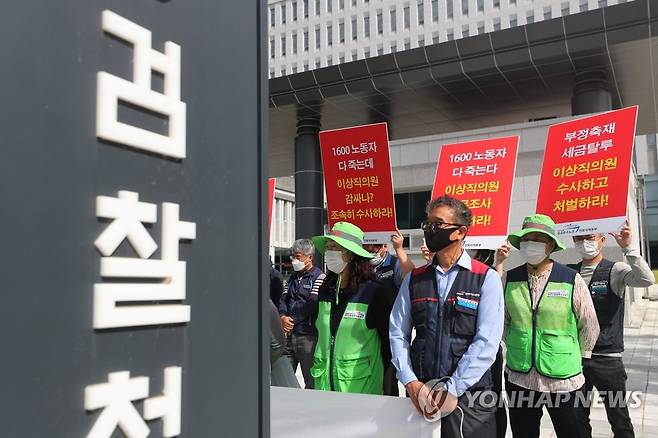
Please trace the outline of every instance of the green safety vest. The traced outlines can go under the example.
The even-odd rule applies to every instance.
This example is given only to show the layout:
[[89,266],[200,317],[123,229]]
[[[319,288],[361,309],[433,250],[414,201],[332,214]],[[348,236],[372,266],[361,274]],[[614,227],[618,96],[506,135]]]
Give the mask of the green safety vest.
[[554,262],[552,270],[536,309],[532,309],[527,270],[525,265],[508,272],[504,296],[506,309],[509,316],[508,334],[505,341],[507,348],[506,360],[508,368],[514,371],[526,373],[533,367],[542,375],[556,379],[566,379],[582,373],[582,362],[579,343],[577,322],[573,309],[573,291],[576,271]]
[[361,286],[360,291],[350,298],[338,327],[336,334],[332,337],[330,325],[331,308],[335,300],[334,291],[322,286],[320,291],[316,324],[318,337],[311,374],[314,379],[314,389],[321,390],[369,394],[383,394],[383,364],[380,339],[377,330],[367,328],[366,317],[369,305],[377,289],[374,283],[369,282]]

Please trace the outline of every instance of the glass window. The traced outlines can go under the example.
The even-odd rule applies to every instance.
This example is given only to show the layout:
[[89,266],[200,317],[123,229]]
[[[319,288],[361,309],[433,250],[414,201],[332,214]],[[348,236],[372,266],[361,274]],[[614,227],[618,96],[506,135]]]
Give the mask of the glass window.
[[343,64],[345,62],[345,58],[344,54],[341,54],[339,58],[339,64]]
[[308,71],[309,69],[309,65],[307,61],[305,61],[303,65],[303,71]]
[[308,18],[309,14],[308,15],[309,0],[303,0],[303,12],[304,18]]
[[370,56],[370,49],[364,49],[364,58],[369,58]]
[[280,70],[280,74],[281,76],[285,76],[286,72],[286,67],[284,66],[282,66]]
[[292,17],[293,21],[297,21],[297,2],[295,1],[291,3],[292,13]]
[[352,0],[352,7],[356,7],[357,5],[357,0]]
[[356,61],[358,58],[358,54],[357,50],[353,50],[351,54],[351,61]]
[[447,41],[451,41],[454,40],[454,31],[451,29],[447,31]]
[[432,12],[432,21],[436,23],[437,21],[438,23],[439,15],[439,9],[438,0],[432,0],[431,4]]
[[495,8],[499,8],[500,6],[500,0],[493,0],[493,7]]
[[303,44],[304,50],[306,53],[309,49],[309,34],[307,30],[305,30],[303,34]]
[[365,13],[364,16],[364,34],[365,38],[369,38],[370,36],[370,18],[368,13]]
[[290,73],[295,74],[297,73],[297,67],[295,64],[292,68],[292,72]]
[[321,11],[321,5],[320,0],[315,0],[315,12],[316,16],[319,16]]
[[526,22],[527,24],[531,24],[534,23],[534,11],[530,10],[531,11],[527,11],[526,18]]
[[425,40],[423,35],[420,35],[418,38],[418,47],[423,47],[425,44]]
[[327,46],[329,47],[333,45],[333,38],[332,31],[332,27],[331,25],[327,25],[326,29],[327,35],[326,33],[327,42]]
[[275,58],[275,42],[274,38],[270,38],[270,58],[273,59]]
[[483,12],[484,10],[484,0],[477,0],[477,6],[478,12]]
[[315,45],[316,49],[320,49],[321,45],[321,34],[320,29],[321,28],[317,27],[315,29]]
[[408,4],[406,5],[405,5],[403,10],[404,22],[404,27],[405,29],[409,29],[410,27],[410,8]]
[[390,10],[390,23],[391,31],[396,33],[397,29],[396,14],[396,10],[393,6]]
[[344,0],[339,0],[339,8],[340,10],[344,10],[345,3]]
[[397,50],[397,46],[396,42],[392,42],[390,45],[390,51],[391,53],[395,53]]
[[319,58],[315,60],[315,68],[318,69],[321,67],[321,62]]
[[383,46],[381,45],[379,45],[377,49],[377,55],[379,56],[383,55]]
[[510,27],[515,27],[518,25],[517,16],[516,14],[512,14],[511,16],[510,14]]
[[280,39],[281,41],[281,56],[285,57],[286,55],[286,39],[285,35],[282,35]]
[[462,15],[467,16],[469,12],[469,0],[462,0]]
[[271,7],[273,8],[270,8],[270,26],[273,27],[275,26],[275,8]]
[[509,5],[511,6],[515,6],[517,2],[516,0],[509,0]]
[[333,65],[333,61],[332,56],[328,56],[327,59],[327,66],[331,66]]
[[569,3],[567,2],[563,2],[561,5],[561,14],[562,16],[566,16],[569,15]]
[[434,44],[438,44],[440,41],[439,33],[438,32],[434,32],[432,38],[432,43]]
[[381,10],[377,12],[377,33],[380,35],[384,34],[383,33],[383,13]]
[[333,6],[333,0],[326,0],[327,2],[327,12],[332,12]]
[[423,0],[418,0],[417,7],[417,11],[418,25],[423,27],[424,23],[424,4]]
[[579,8],[580,12],[584,12],[588,10],[588,1],[586,0],[580,0]]
[[607,0],[599,0],[598,3],[598,7],[602,8],[607,6]]
[[446,3],[446,7],[447,17],[448,19],[452,19],[453,17],[453,8],[454,10],[453,4],[453,0],[447,0]]
[[469,37],[470,35],[469,27],[468,25],[464,25],[462,28],[462,37],[465,38]]
[[345,42],[345,28],[344,21],[341,20],[339,23],[339,40],[341,44]]
[[548,7],[544,7],[543,14],[544,12],[544,20],[548,20],[552,19],[552,11],[550,6],[546,6]]
[[292,36],[292,48],[293,54],[297,55],[297,48],[298,44],[297,37],[297,33],[293,33]]
[[285,4],[283,5],[281,5],[281,23],[284,24],[286,23],[286,8]]
[[484,22],[479,22],[478,25],[478,34],[480,35],[485,33],[485,29]]
[[270,69],[269,74],[269,78],[272,79],[274,77],[275,73],[276,72],[272,69]]
[[357,40],[358,35],[357,26],[357,21],[356,17],[352,17],[351,26],[351,30],[352,40]]
[[496,17],[493,21],[493,30],[495,31],[499,31],[501,28],[501,22],[500,18]]
[[399,229],[419,229],[421,223],[426,217],[425,208],[427,203],[430,199],[431,195],[431,191],[419,191],[421,192],[404,193],[394,194],[397,222]]
[[405,39],[404,44],[404,48],[405,50],[409,50],[411,47],[410,43],[410,39]]

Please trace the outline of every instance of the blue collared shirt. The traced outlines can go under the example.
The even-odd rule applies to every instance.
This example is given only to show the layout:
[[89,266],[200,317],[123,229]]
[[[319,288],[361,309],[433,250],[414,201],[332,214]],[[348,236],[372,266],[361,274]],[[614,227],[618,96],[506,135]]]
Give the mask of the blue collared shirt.
[[[446,389],[457,398],[479,381],[495,360],[502,336],[504,324],[504,305],[502,283],[495,270],[490,269],[487,273],[481,291],[475,335],[472,342],[460,360],[452,376],[436,376],[449,378]],[[389,327],[392,361],[397,370],[398,379],[405,385],[414,380],[418,380],[412,368],[410,348],[412,325],[409,285],[410,275],[406,275],[402,284],[390,316]],[[435,266],[437,282],[441,303],[444,303],[456,277],[460,266],[471,270],[471,257],[464,251],[458,262],[445,273],[439,265]]]

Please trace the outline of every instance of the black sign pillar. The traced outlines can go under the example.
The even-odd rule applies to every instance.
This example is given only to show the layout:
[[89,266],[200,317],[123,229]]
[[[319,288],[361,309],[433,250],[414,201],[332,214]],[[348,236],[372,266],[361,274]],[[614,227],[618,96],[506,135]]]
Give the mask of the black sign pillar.
[[215,436],[262,437],[269,435],[268,326],[262,322],[267,295],[267,187],[265,170],[267,38],[265,1],[163,0],[102,0],[89,2],[38,0],[12,3],[0,16],[0,80],[2,156],[0,162],[3,302],[0,313],[2,340],[2,437],[211,437]]

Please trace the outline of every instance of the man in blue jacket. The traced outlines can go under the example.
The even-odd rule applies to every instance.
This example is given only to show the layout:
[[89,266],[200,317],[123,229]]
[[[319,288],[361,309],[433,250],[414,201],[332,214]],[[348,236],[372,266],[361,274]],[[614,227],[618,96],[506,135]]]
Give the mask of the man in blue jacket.
[[291,258],[294,271],[288,282],[288,286],[279,303],[279,313],[282,325],[287,337],[287,354],[290,358],[294,371],[300,363],[306,389],[313,389],[313,378],[310,373],[317,341],[317,331],[315,325],[318,307],[318,289],[325,277],[324,273],[318,268],[313,265],[314,245],[310,239],[298,239],[293,244],[291,249],[293,254]]

